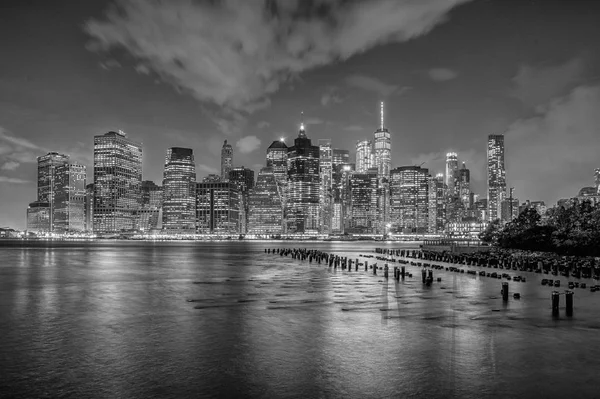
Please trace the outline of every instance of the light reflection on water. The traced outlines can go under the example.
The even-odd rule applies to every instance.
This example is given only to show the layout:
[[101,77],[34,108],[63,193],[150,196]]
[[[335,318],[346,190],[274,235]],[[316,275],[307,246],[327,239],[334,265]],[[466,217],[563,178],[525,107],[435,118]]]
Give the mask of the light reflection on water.
[[523,299],[502,303],[500,292],[501,280],[434,270],[434,277],[442,277],[442,282],[423,288],[418,267],[408,267],[415,277],[399,283],[364,271],[347,271],[264,253],[264,247],[315,247],[354,259],[382,243],[238,243],[100,245],[71,248],[0,249],[0,371],[0,397],[9,391],[11,397],[199,397],[461,397],[591,397],[595,396],[594,371],[600,368],[600,323],[597,319],[600,295],[576,289],[574,318],[564,317],[564,300],[559,319],[550,317],[550,288],[539,286],[540,275],[516,272],[528,276],[528,283],[510,282],[510,292],[520,292]]

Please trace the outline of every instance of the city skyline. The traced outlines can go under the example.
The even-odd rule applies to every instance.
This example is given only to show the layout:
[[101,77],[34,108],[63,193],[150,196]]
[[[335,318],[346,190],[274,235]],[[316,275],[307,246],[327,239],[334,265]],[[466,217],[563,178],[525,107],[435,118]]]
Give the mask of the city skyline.
[[[210,173],[219,174],[220,150],[225,139],[234,146],[234,166],[244,165],[258,172],[264,165],[264,152],[269,143],[282,137],[291,145],[304,109],[306,127],[313,142],[331,138],[332,147],[349,150],[352,158],[356,141],[371,138],[378,125],[380,100],[386,103],[386,124],[392,135],[392,167],[421,164],[433,174],[444,171],[445,153],[455,151],[470,169],[472,192],[486,196],[486,143],[488,134],[506,134],[507,183],[519,199],[555,203],[558,199],[573,196],[583,186],[593,186],[599,141],[593,139],[600,124],[593,111],[600,102],[600,90],[597,85],[598,61],[591,45],[599,27],[593,23],[598,7],[590,2],[519,2],[479,1],[451,3],[422,2],[423,10],[431,11],[435,19],[426,21],[416,16],[398,25],[398,32],[406,32],[407,41],[391,40],[386,33],[367,33],[377,45],[364,42],[339,53],[340,43],[327,43],[327,52],[340,60],[314,65],[301,61],[292,81],[276,80],[266,92],[247,91],[248,98],[260,99],[262,103],[237,101],[246,89],[258,90],[242,84],[219,98],[223,85],[207,85],[212,97],[200,97],[190,84],[198,72],[194,59],[178,60],[185,75],[173,77],[171,68],[159,76],[156,64],[147,52],[113,46],[123,32],[123,22],[105,17],[110,1],[88,5],[65,1],[51,5],[7,3],[1,43],[12,52],[11,63],[0,65],[0,181],[2,225],[24,227],[23,203],[35,200],[36,158],[52,151],[70,155],[74,161],[87,167],[87,182],[92,182],[93,136],[122,129],[144,146],[143,180],[162,181],[162,164],[150,160],[162,158],[168,147],[190,147],[196,156],[198,180]],[[372,1],[368,7],[376,14],[384,4],[399,4],[387,10],[391,16],[403,10],[401,2]],[[164,27],[164,7],[185,7],[178,3],[147,11]],[[124,18],[145,32],[136,14],[143,11],[132,6]],[[340,21],[350,17],[353,9],[343,12],[334,6],[331,11]],[[242,26],[256,10],[243,8],[238,16]],[[541,147],[556,154],[551,160],[536,156]],[[112,47],[110,53],[93,51],[94,44]],[[223,70],[224,77],[234,76],[242,67]],[[320,17],[310,13],[309,22],[318,22]],[[217,5],[201,10],[209,16]],[[114,37],[107,37],[107,27],[113,27]],[[41,46],[49,40],[52,51]],[[572,32],[573,23],[583,28]],[[202,45],[213,46],[223,43],[209,42]],[[185,23],[176,35],[185,33]],[[519,35],[510,30],[517,24]]]

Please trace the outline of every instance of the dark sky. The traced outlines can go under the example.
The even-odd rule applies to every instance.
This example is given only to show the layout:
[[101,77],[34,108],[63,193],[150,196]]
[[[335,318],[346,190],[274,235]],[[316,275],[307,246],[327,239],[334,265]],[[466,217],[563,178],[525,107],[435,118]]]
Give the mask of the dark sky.
[[268,10],[262,0],[216,1],[3,1],[0,7],[0,226],[25,227],[26,204],[36,199],[36,157],[50,150],[65,152],[88,166],[88,175],[91,181],[93,135],[120,128],[144,145],[144,178],[160,182],[166,147],[189,146],[195,151],[198,179],[219,169],[220,147],[225,139],[234,144],[234,164],[258,169],[264,163],[265,151],[272,140],[282,137],[293,140],[303,110],[310,139],[331,138],[335,147],[353,150],[356,140],[371,137],[378,124],[378,101],[386,100],[386,124],[392,132],[393,166],[425,163],[432,173],[442,172],[446,152],[455,150],[471,170],[475,192],[485,195],[485,151],[487,134],[506,133],[507,180],[520,200],[544,200],[551,204],[593,184],[593,170],[600,166],[600,62],[597,49],[600,35],[600,1],[459,0],[272,1]]

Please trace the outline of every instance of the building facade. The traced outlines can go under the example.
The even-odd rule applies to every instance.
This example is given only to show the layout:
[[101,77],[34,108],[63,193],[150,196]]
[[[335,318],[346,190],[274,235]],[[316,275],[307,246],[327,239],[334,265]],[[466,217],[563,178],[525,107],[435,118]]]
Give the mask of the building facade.
[[197,234],[234,235],[240,234],[239,219],[240,197],[238,186],[230,182],[204,182],[196,184],[196,209],[197,215],[196,228]]
[[150,232],[162,229],[162,220],[163,188],[152,181],[146,180],[142,182],[142,202],[141,207],[138,211],[137,229],[141,232]]
[[301,124],[298,136],[295,140],[293,146],[288,148],[288,182],[286,204],[286,233],[291,234],[313,234],[318,232],[319,198],[319,158],[320,150],[318,146],[313,146],[305,131],[304,124]]
[[373,149],[373,144],[371,140],[363,140],[356,143],[356,156],[355,169],[357,173],[366,173],[371,168],[375,166],[375,161]]
[[332,180],[333,176],[333,152],[330,139],[321,139],[318,141],[319,145],[319,202],[319,232],[322,234],[328,234],[332,233],[332,221],[333,191],[332,193],[333,184]]
[[384,124],[384,103],[380,102],[380,126],[374,133],[374,140],[373,142],[375,167],[378,169],[378,175],[380,179],[383,178],[389,179],[391,167],[391,134]]
[[51,208],[49,202],[36,201],[29,204],[27,210],[27,229],[29,232],[40,233],[50,233],[51,224],[50,226],[51,219]]
[[346,231],[355,234],[376,234],[378,226],[377,216],[378,186],[378,168],[371,168],[365,173],[356,172],[351,174],[349,181],[350,185],[350,215]]
[[396,168],[391,171],[390,183],[391,199],[392,207],[391,211],[392,219],[390,221],[397,231],[405,233],[424,233],[428,232],[429,226],[429,182],[430,178],[428,169],[422,168],[418,166],[406,166]]
[[196,174],[193,150],[189,148],[172,147],[167,150],[164,167],[163,184],[162,229],[167,233],[191,233],[195,232],[196,228],[195,224],[196,216],[195,206],[196,202],[195,193],[196,195]]
[[240,232],[243,234],[247,232],[247,228],[249,205],[249,193],[254,187],[255,183],[254,174],[254,170],[242,166],[233,168],[232,169],[229,174],[229,181],[237,185],[240,193],[240,212],[239,216],[240,224]]
[[269,237],[280,235],[284,233],[283,224],[283,204],[281,192],[281,187],[278,183],[273,168],[265,167],[260,170],[254,188],[250,190],[248,204],[248,224],[247,233],[253,235]]
[[86,166],[72,163],[58,166],[55,168],[54,187],[54,205],[52,211],[53,231],[62,233],[69,232],[82,232],[86,230]]
[[125,133],[121,131],[117,132],[111,131],[103,135],[94,136],[94,233],[114,233],[131,232],[135,230],[136,218],[136,213],[141,204],[142,158],[142,145],[129,139]]
[[56,152],[50,152],[47,154],[37,158],[37,202],[49,203],[50,212],[50,231],[53,231],[53,219],[55,199],[56,168],[60,166],[68,165],[69,161],[69,156],[64,154],[60,154]]
[[227,181],[229,177],[229,173],[233,167],[233,149],[231,145],[225,139],[221,152],[221,178],[223,181]]
[[488,221],[492,221],[501,218],[501,208],[502,202],[506,197],[506,183],[505,158],[504,135],[489,135],[487,146],[487,167]]

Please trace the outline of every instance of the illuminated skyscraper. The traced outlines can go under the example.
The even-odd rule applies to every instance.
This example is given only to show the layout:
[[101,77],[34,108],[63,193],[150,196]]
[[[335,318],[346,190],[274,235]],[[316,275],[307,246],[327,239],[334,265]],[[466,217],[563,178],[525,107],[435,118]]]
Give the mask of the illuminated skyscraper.
[[332,164],[335,169],[336,164],[337,165],[341,165],[350,163],[349,158],[349,151],[347,150],[334,148],[332,151]]
[[461,169],[458,170],[458,177],[457,181],[458,185],[458,191],[463,208],[463,209],[467,209],[471,208],[472,204],[471,199],[470,174],[470,170],[466,166],[465,162],[463,162]]
[[332,195],[333,153],[330,139],[321,139],[318,141],[320,150],[319,159],[319,231],[322,234],[331,234],[332,205],[333,201]]
[[458,189],[458,177],[459,163],[457,153],[453,152],[448,152],[446,159],[446,164],[445,183],[447,187],[448,192],[447,196],[450,198],[459,196]]
[[131,140],[121,131],[117,132],[111,131],[103,135],[94,136],[94,233],[115,233],[135,230],[135,214],[141,203],[142,157],[142,145]]
[[356,166],[355,168],[357,173],[365,173],[371,168],[375,166],[375,163],[373,149],[373,145],[372,141],[368,140],[364,140],[362,141],[358,141],[356,145]]
[[147,180],[142,182],[142,204],[138,212],[137,230],[144,232],[148,232],[154,230],[162,229],[162,218],[163,188],[152,181]]
[[227,140],[225,140],[221,152],[221,177],[222,181],[227,181],[229,177],[229,173],[233,166],[233,149],[231,145],[227,143]]
[[487,176],[488,198],[488,220],[493,221],[501,217],[501,205],[506,196],[506,183],[505,158],[504,135],[488,135],[487,158]]
[[[37,158],[38,167],[37,180],[37,202],[48,203],[50,211],[49,221],[50,231],[53,231],[53,223],[55,190],[56,170],[57,166],[67,165],[69,162],[69,156],[55,152],[50,152],[47,154]],[[35,209],[42,209],[39,207],[35,207]]]
[[81,232],[85,231],[86,225],[85,205],[86,199],[86,168],[84,165],[72,164],[64,164],[56,167],[55,172],[54,193],[53,226],[53,230],[59,232]]
[[240,234],[239,216],[240,202],[238,185],[230,182],[214,181],[216,182],[204,182],[196,184],[196,188],[197,234],[203,234],[236,235]]
[[405,166],[396,168],[391,171],[390,184],[392,209],[390,222],[399,230],[406,233],[425,233],[428,231],[429,219],[429,180],[430,178],[428,169],[423,168],[416,166]]
[[272,168],[274,174],[277,180],[281,185],[285,185],[287,178],[287,158],[288,148],[282,138],[281,140],[272,141],[272,143],[267,150],[266,162],[266,166]]
[[373,145],[374,149],[374,157],[375,163],[373,166],[377,167],[378,171],[378,176],[381,178],[389,178],[391,167],[391,134],[385,126],[384,123],[384,103],[380,102],[380,125],[374,134],[374,141]]
[[254,170],[241,166],[243,167],[233,167],[229,174],[229,181],[232,183],[237,185],[240,195],[240,211],[239,215],[240,227],[240,233],[245,234],[247,230],[248,214],[248,208],[249,204],[248,202],[250,190],[254,188],[255,181],[254,180]]
[[378,176],[378,172],[377,168],[371,168],[365,173],[352,173],[349,180],[350,186],[350,214],[348,226],[348,232],[356,234],[377,234],[377,227]]
[[94,183],[90,183],[86,185],[85,215],[86,219],[86,232],[93,232],[93,219],[94,197]]
[[304,124],[301,124],[298,136],[294,142],[294,146],[288,148],[288,182],[286,204],[286,215],[287,233],[291,234],[298,233],[316,233],[318,229],[319,191],[319,147],[312,145],[311,141],[306,135]]
[[29,232],[40,233],[45,233],[50,232],[50,219],[51,221],[50,212],[50,206],[48,202],[36,201],[28,205],[27,212],[27,229]]
[[163,184],[163,223],[162,227],[166,232],[181,233],[193,233],[195,230],[195,221],[196,217],[195,206],[195,188],[196,177],[195,164],[193,150],[188,148],[172,147],[167,150],[164,167]]
[[446,189],[444,181],[444,173],[440,173],[429,179],[429,222],[428,231],[431,233],[441,233],[444,231],[446,220]]
[[249,194],[248,219],[248,234],[266,236],[279,235],[283,233],[283,205],[280,191],[280,187],[275,176],[273,169],[269,167],[265,167],[260,170],[257,179],[256,184]]

